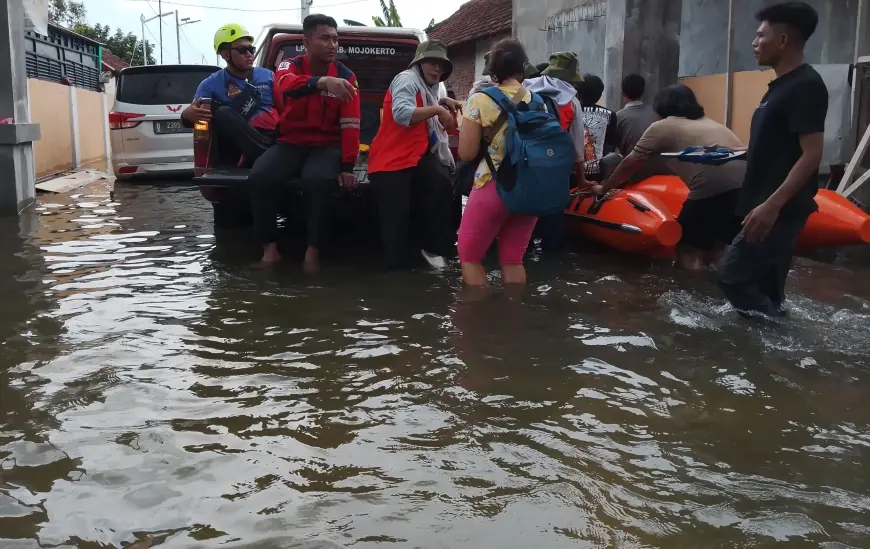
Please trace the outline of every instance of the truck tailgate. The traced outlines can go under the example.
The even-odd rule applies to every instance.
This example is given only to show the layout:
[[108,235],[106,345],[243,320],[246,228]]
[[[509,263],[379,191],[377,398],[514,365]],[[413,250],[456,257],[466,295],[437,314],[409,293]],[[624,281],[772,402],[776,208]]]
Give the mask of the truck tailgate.
[[246,184],[250,169],[210,169],[207,173],[196,176],[193,180],[198,186],[223,187],[236,187],[243,188]]

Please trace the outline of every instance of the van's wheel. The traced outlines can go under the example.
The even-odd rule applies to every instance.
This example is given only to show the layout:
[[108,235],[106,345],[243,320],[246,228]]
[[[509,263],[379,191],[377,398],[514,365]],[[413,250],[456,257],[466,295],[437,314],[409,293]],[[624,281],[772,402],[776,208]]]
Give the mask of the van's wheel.
[[243,202],[239,203],[225,202],[217,202],[212,204],[214,213],[214,226],[217,228],[237,228],[250,226],[253,221],[251,213],[247,203]]

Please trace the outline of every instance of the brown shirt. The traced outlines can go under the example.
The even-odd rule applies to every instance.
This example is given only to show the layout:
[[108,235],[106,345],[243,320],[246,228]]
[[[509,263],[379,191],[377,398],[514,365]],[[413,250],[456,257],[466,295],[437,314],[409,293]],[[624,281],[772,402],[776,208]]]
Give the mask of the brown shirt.
[[[699,146],[715,144],[729,148],[742,147],[743,143],[730,129],[706,117],[696,120],[677,117],[670,117],[652,124],[643,135],[634,149],[634,154],[644,158],[653,158],[664,152],[678,152],[689,146]],[[667,164],[688,186],[690,190],[688,198],[693,200],[711,197],[741,187],[746,173],[746,162],[742,160],[735,160],[720,166],[710,166],[690,163],[668,158]]]

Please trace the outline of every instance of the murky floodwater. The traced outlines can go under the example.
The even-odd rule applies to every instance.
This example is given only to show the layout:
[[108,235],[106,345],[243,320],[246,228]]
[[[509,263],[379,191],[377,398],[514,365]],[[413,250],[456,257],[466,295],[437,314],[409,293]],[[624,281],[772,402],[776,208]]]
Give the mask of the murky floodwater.
[[464,299],[456,272],[381,275],[360,245],[349,246],[352,257],[329,262],[324,276],[310,281],[290,267],[269,275],[247,269],[257,252],[246,234],[213,236],[209,206],[189,187],[118,186],[113,203],[105,191],[42,199],[37,216],[1,223],[0,410],[0,548],[75,547],[157,547],[331,548],[335,547],[506,548],[544,547],[663,548],[809,547],[836,549],[870,547],[870,336],[870,252],[819,261],[800,259],[793,281],[793,317],[784,323],[748,323],[722,304],[709,279],[596,252],[579,252],[556,263],[540,262],[529,268],[534,282],[524,297],[499,295],[482,302]]

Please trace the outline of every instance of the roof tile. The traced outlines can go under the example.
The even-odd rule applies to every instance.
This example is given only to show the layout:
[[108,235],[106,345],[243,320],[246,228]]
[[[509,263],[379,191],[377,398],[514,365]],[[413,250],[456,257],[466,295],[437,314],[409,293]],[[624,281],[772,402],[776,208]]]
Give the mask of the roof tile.
[[470,0],[464,4],[453,14],[443,21],[437,24],[429,34],[431,38],[440,40],[448,46],[453,46],[465,42],[482,38],[501,32],[512,30],[512,0]]
[[102,62],[111,72],[117,72],[129,66],[129,64],[111,52],[111,50],[104,48],[102,54]]

